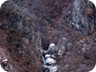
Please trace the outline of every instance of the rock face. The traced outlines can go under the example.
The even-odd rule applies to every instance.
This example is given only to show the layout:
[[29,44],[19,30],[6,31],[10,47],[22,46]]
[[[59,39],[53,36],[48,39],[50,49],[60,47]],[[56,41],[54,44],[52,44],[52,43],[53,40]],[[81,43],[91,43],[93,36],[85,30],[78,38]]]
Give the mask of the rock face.
[[[2,6],[0,10],[0,62],[3,68],[6,70],[10,72],[87,72],[91,70],[95,65],[96,61],[96,13],[95,15],[96,10],[94,4],[91,2],[87,0],[10,0],[5,2]],[[2,60],[7,59],[7,61],[2,62],[4,61]]]

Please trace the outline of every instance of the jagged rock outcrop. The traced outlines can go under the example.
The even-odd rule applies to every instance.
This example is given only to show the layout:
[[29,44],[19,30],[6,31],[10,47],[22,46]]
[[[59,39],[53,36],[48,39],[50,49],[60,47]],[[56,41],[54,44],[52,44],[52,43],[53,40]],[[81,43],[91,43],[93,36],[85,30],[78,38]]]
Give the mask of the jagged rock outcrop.
[[[10,72],[87,72],[91,70],[94,66],[96,62],[96,29],[96,13],[95,15],[96,10],[94,4],[91,2],[87,0],[38,0],[10,0],[5,2],[2,6],[0,10],[0,55],[1,59],[0,60],[2,65],[6,64],[4,69]],[[8,61],[9,62],[2,62],[2,59],[6,59],[7,57]],[[50,60],[51,58],[52,62]],[[5,67],[7,66],[8,68]]]

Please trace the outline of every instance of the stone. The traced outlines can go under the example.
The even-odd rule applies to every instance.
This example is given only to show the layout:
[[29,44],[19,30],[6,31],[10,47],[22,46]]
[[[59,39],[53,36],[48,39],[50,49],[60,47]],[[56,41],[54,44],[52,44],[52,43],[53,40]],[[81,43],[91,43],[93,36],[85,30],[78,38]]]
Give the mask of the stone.
[[[94,4],[88,0],[9,0],[2,4],[2,5],[0,9],[0,62],[1,64],[3,59],[8,59],[8,66],[7,63],[5,68],[3,62],[2,67],[6,70],[10,69],[7,67],[11,67],[10,72],[81,72],[79,71],[86,72],[91,71],[94,67],[96,63],[96,39],[95,41],[96,33],[96,9]],[[7,60],[3,61],[6,62],[6,61]]]

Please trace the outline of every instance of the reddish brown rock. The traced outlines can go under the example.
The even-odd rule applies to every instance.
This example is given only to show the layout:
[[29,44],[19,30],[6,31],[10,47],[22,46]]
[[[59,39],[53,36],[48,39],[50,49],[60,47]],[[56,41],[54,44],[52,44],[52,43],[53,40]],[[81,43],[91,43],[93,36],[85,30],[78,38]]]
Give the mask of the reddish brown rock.
[[2,57],[1,61],[6,58],[8,59],[8,63],[10,70],[10,72],[47,72],[45,71],[51,72],[48,70],[44,69],[43,65],[45,64],[42,61],[42,50],[45,50],[45,54],[49,52],[47,50],[52,42],[53,43],[57,46],[53,46],[54,49],[53,50],[55,53],[52,52],[52,50],[51,50],[52,54],[56,55],[55,61],[56,59],[56,65],[58,65],[59,70],[56,71],[59,72],[87,72],[93,68],[96,62],[96,41],[95,36],[96,38],[95,30],[96,26],[95,21],[95,10],[96,12],[94,5],[87,0],[40,0],[12,0],[5,2],[2,6],[0,10],[0,57]]

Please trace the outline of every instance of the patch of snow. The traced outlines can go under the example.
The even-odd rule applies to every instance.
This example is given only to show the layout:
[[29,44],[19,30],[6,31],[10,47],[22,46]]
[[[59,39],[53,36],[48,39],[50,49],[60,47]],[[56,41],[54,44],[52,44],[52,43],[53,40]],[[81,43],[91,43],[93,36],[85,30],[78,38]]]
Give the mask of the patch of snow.
[[58,70],[59,66],[60,65],[54,65],[56,66],[52,65],[54,66],[49,66],[43,65],[43,67],[47,68],[51,71],[48,72],[56,72]]
[[49,47],[48,48],[47,52],[51,52],[49,51],[54,52],[56,50],[55,45],[54,43],[50,43]]
[[46,61],[46,63],[53,64],[57,63],[56,62],[53,58],[47,58]]
[[78,29],[81,27],[76,23],[76,24],[72,22],[72,25]]
[[48,46],[50,47],[54,47],[55,45],[56,44],[52,43]]
[[67,40],[67,38],[63,37],[63,40]]
[[54,55],[52,55],[52,58],[56,58],[56,56]]
[[46,58],[52,57],[51,56],[50,54],[46,54],[45,57]]
[[49,67],[50,71],[51,72],[56,72],[58,70],[58,66],[57,65],[55,66],[51,66]]
[[8,60],[8,59],[4,59],[3,62],[9,61]]

